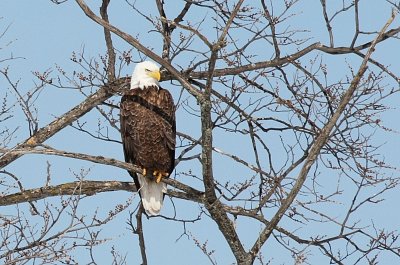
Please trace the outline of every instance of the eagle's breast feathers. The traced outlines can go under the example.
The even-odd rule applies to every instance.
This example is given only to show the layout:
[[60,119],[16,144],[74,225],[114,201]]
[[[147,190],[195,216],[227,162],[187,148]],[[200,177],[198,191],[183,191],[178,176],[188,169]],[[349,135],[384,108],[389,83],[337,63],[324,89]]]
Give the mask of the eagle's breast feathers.
[[126,92],[122,98],[120,107],[121,109],[121,131],[123,142],[126,161],[151,171],[160,170],[170,174],[174,168],[175,142],[176,129],[175,124],[175,108],[171,94],[166,90],[155,86],[151,86],[144,89],[132,89]]

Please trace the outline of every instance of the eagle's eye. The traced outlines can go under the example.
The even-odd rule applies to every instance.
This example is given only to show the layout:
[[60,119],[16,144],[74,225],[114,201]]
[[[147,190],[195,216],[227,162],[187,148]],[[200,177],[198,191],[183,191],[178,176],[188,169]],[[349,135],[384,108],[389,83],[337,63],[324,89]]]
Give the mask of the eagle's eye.
[[145,69],[145,72],[150,72],[150,70],[149,69]]

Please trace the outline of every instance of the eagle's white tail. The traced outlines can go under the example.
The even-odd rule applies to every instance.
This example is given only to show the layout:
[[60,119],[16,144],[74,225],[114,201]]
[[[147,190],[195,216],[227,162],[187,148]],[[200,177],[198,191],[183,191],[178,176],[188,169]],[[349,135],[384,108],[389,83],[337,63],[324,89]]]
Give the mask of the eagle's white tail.
[[164,194],[167,191],[166,184],[162,182],[158,183],[148,178],[144,177],[140,174],[137,174],[139,182],[141,187],[139,191],[141,196],[143,206],[145,210],[148,215],[158,215],[160,211],[163,204]]

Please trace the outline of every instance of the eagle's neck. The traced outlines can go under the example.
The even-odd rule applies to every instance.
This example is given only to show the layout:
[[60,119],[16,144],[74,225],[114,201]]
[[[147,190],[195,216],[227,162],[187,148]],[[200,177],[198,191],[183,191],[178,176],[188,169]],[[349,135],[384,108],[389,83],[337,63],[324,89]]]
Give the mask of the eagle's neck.
[[154,86],[158,88],[159,88],[159,84],[157,80],[153,78],[143,78],[137,79],[139,78],[132,77],[131,82],[130,90],[131,89],[138,89],[138,88],[143,90],[146,87]]

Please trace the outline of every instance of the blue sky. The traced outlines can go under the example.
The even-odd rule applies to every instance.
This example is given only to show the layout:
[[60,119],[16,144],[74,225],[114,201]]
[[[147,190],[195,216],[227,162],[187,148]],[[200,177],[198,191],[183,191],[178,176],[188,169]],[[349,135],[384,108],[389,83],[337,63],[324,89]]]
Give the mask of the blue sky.
[[[15,80],[20,79],[20,88],[26,92],[33,88],[37,80],[31,72],[37,71],[42,72],[50,69],[52,77],[57,75],[56,65],[69,72],[75,71],[76,65],[70,59],[73,52],[79,53],[84,52],[88,58],[106,54],[102,28],[87,18],[73,0],[60,5],[55,5],[46,0],[28,1],[2,0],[0,4],[1,14],[0,31],[9,25],[9,29],[0,41],[0,47],[11,41],[10,45],[0,51],[0,56],[5,57],[11,54],[20,58],[8,62],[10,66],[10,76]],[[202,222],[185,224],[188,234],[176,241],[183,232],[184,226],[161,218],[154,218],[144,221],[146,234],[148,256],[150,264],[189,264],[209,264],[208,260],[194,244],[193,237],[203,243],[208,240],[208,248],[217,250],[215,256],[218,264],[229,264],[235,261],[214,222],[203,216]],[[52,185],[76,180],[74,173],[79,174],[82,168],[89,171],[86,178],[96,180],[116,180],[130,181],[128,174],[123,170],[62,158],[52,158]],[[102,155],[123,160],[122,148],[116,143],[93,144],[90,136],[79,134],[72,128],[67,128],[46,142],[57,148],[72,151]],[[84,96],[73,90],[51,88],[45,90],[37,101],[40,126],[44,126],[56,116],[60,115],[83,100]],[[111,23],[134,36],[139,36],[143,44],[153,47],[155,52],[159,54],[161,46],[157,33],[148,32],[149,24],[139,25],[131,15],[132,11],[123,0],[120,6],[112,2],[109,13]],[[121,254],[127,253],[128,264],[138,264],[140,260],[137,239],[125,228],[128,215],[127,211],[104,227],[102,235],[107,238],[115,238],[114,243]],[[25,188],[38,187],[45,181],[46,160],[50,158],[38,156],[24,156],[7,168],[11,171],[16,172],[24,181]],[[320,16],[319,1],[306,1],[308,6],[297,6],[297,16],[293,17],[293,23],[310,29],[313,38],[309,43],[320,41],[326,44],[329,39]],[[386,200],[372,211],[364,209],[360,217],[369,221],[372,217],[382,226],[388,229],[397,229],[400,216],[395,205],[399,198],[398,192],[392,191],[385,195]],[[86,198],[79,209],[81,214],[89,215],[97,208],[103,217],[118,204],[130,199],[137,201],[136,196],[125,192],[115,192]],[[379,1],[369,1],[367,5],[361,5],[362,21],[365,31],[378,31],[390,15],[390,8],[382,8]],[[395,166],[399,164],[398,151],[400,144],[398,134],[377,132],[374,142],[383,145],[381,152],[387,161]],[[392,42],[378,47],[374,57],[389,65],[394,72],[399,75],[400,64],[399,55],[393,52],[398,42]],[[355,56],[340,60],[333,56],[323,55],[323,59],[328,63],[331,73],[328,77],[328,81],[336,80],[347,71],[342,65],[348,63],[357,67],[361,59]],[[264,256],[272,260],[272,264],[293,264],[288,252],[279,247],[272,239],[263,249]],[[352,37],[350,25],[354,22],[350,15],[340,19],[341,23],[335,24],[335,45],[345,45]],[[247,248],[263,226],[256,222],[239,220],[238,230]],[[181,111],[178,115],[178,129],[195,137],[199,137],[199,122]],[[393,108],[381,116],[387,126],[400,132],[400,125],[395,123],[399,113],[397,106],[400,99],[398,95],[386,101]],[[196,218],[200,205],[174,200],[180,218]],[[216,156],[215,171],[217,175],[239,175],[248,173],[245,169],[227,168],[223,158]],[[234,146],[227,135],[220,134],[215,136],[216,147],[235,152],[241,143]],[[26,138],[28,134],[27,125],[21,112],[16,112],[21,128],[15,143]],[[112,244],[106,244],[96,249],[99,260],[110,261],[109,251]],[[178,174],[189,167],[200,177],[200,164],[193,163],[188,166],[184,164],[177,170]],[[91,126],[95,126],[98,118],[98,114],[92,111],[83,118]],[[128,50],[130,46],[114,36],[114,43],[119,51]],[[171,216],[173,212],[170,200],[166,198],[164,211]],[[121,76],[129,75],[134,67],[131,65],[122,69]],[[144,12],[149,12],[155,7],[144,3],[141,7]],[[174,9],[172,4],[166,11],[173,17]],[[176,100],[179,96],[180,90],[176,89],[172,92]],[[390,264],[392,258],[388,255],[382,264]],[[91,4],[94,10],[98,10],[99,0]],[[216,38],[211,30],[203,29],[212,38]],[[317,263],[320,257],[316,253],[311,259]],[[270,53],[266,52],[259,57],[269,59]],[[0,87],[8,86],[0,77]],[[177,86],[168,83],[162,86],[169,88]],[[112,137],[119,141],[119,135],[114,132]],[[182,64],[190,58],[181,58]],[[83,265],[87,260],[86,256],[82,258]],[[78,258],[82,253],[78,251],[75,258]],[[201,183],[197,182],[196,187],[201,188]],[[399,25],[398,18],[393,25]],[[6,209],[12,212],[14,208],[10,207]],[[264,49],[255,45],[254,49]]]

